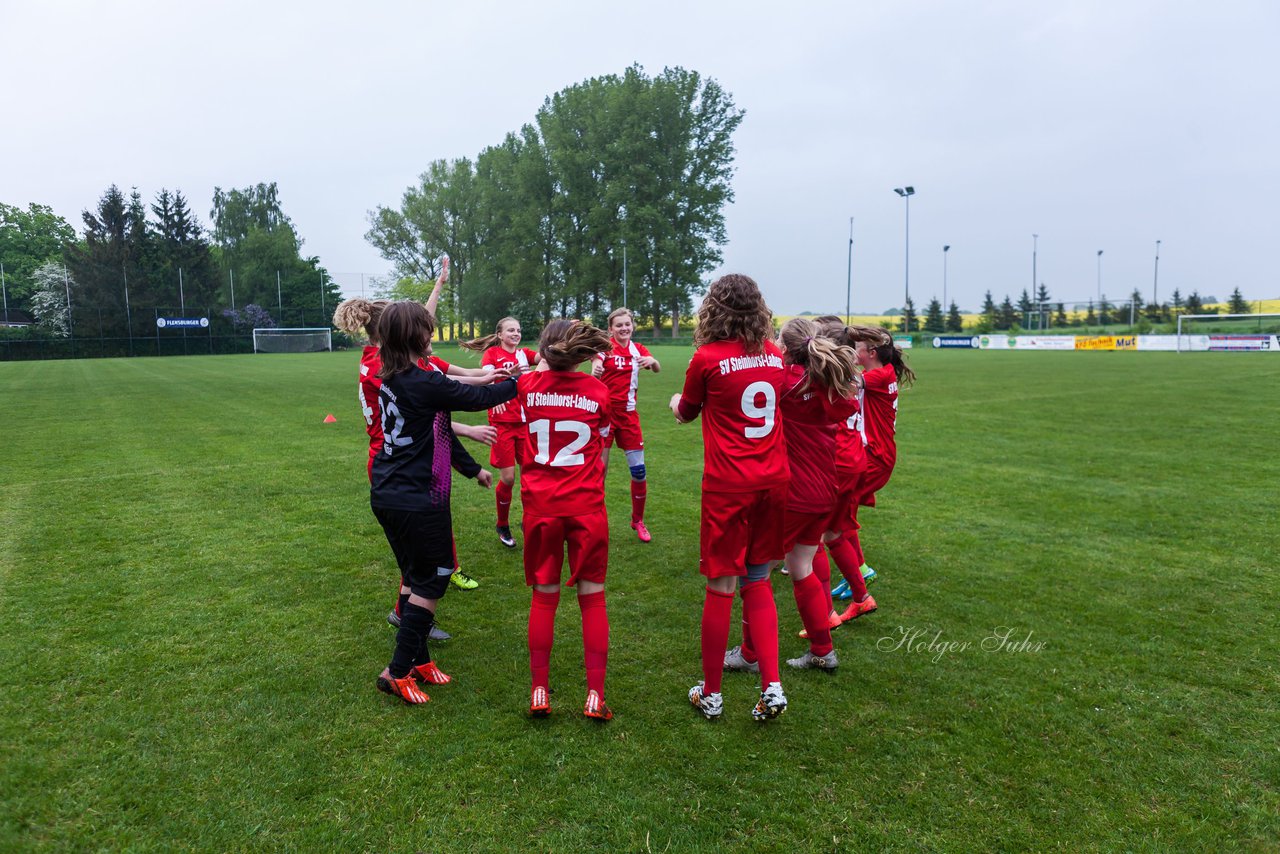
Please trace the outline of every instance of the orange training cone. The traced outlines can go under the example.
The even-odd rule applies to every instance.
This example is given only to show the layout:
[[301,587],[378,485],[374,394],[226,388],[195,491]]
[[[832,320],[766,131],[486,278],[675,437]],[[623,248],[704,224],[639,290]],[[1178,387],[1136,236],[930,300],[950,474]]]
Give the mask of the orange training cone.
[[325,418],[323,423],[336,423],[337,419],[335,418],[333,414],[328,414]]

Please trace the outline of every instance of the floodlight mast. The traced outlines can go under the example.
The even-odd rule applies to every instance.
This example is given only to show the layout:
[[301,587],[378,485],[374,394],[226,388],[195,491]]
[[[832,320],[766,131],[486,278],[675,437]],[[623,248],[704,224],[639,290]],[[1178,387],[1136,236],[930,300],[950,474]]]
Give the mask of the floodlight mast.
[[[901,188],[895,188],[894,192],[904,199],[905,205],[904,273],[904,320],[910,298],[909,293],[909,199],[915,192],[914,187],[909,185]],[[907,328],[907,332],[912,331]]]
[[947,301],[947,261],[950,245],[944,245],[942,249],[944,264],[943,289],[943,309],[947,310],[948,306]]

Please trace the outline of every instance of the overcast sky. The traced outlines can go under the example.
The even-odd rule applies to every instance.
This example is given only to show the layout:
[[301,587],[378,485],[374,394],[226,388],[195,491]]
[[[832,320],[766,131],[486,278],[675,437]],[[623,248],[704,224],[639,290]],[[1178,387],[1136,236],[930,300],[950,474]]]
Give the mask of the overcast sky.
[[841,310],[845,303],[849,218],[855,216],[852,283],[854,312],[901,306],[904,286],[904,205],[892,188],[914,184],[910,215],[910,288],[918,306],[942,294],[942,246],[949,243],[948,296],[974,311],[986,290],[1015,296],[1032,285],[1032,233],[1038,233],[1038,274],[1055,299],[1084,301],[1097,293],[1097,249],[1103,249],[1102,288],[1112,300],[1139,286],[1150,300],[1156,239],[1160,239],[1159,290],[1225,297],[1237,285],[1248,299],[1280,297],[1280,277],[1271,251],[1280,228],[1280,4],[1273,2],[961,2],[759,3],[643,2],[442,3],[434,2],[40,2],[0,0],[5,76],[0,88],[0,202],[48,204],[76,226],[109,184],[137,188],[149,200],[163,187],[181,190],[206,222],[213,190],[276,180],[287,214],[348,295],[361,291],[360,274],[383,275],[389,267],[363,238],[370,208],[395,204],[432,159],[472,156],[532,118],[546,96],[572,83],[641,63],[651,74],[678,65],[717,79],[747,114],[736,136],[735,202],[728,208],[723,270],[754,275],[775,311]]

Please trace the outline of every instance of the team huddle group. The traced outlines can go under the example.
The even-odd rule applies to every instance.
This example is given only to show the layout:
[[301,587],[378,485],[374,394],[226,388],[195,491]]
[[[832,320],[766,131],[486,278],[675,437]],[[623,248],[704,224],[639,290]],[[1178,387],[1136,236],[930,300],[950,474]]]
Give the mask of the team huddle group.
[[[347,300],[334,313],[337,328],[369,339],[360,364],[360,400],[368,426],[371,505],[402,572],[399,596],[388,620],[398,627],[392,660],[377,678],[377,688],[412,705],[429,701],[423,686],[451,681],[431,657],[429,640],[447,636],[435,625],[437,606],[450,584],[468,589],[477,583],[459,570],[450,510],[452,470],[489,488],[494,477],[470,456],[459,435],[490,446],[490,465],[498,471],[496,533],[505,547],[517,547],[508,522],[515,474],[519,467],[525,581],[532,589],[528,634],[532,716],[550,714],[550,655],[566,555],[581,614],[587,694],[582,714],[601,721],[613,717],[604,697],[609,630],[605,593],[609,535],[604,496],[609,450],[616,443],[625,453],[631,477],[632,528],[643,543],[652,540],[644,521],[646,486],[643,437],[636,405],[639,372],[661,370],[658,360],[633,339],[634,319],[626,308],[611,313],[607,332],[579,320],[555,319],[544,327],[536,350],[522,348],[519,320],[504,317],[494,334],[462,345],[483,352],[480,369],[460,368],[432,355],[436,303],[447,276],[447,265],[427,302]],[[839,665],[831,630],[877,608],[865,585],[876,576],[863,559],[856,515],[889,480],[896,460],[895,430],[898,390],[915,379],[889,334],[880,328],[847,325],[837,317],[791,319],[775,334],[772,314],[753,279],[733,273],[713,282],[698,312],[694,355],[670,408],[679,424],[702,418],[704,448],[699,565],[706,584],[701,631],[702,679],[687,692],[692,706],[709,720],[721,717],[723,670],[758,672],[761,692],[750,712],[758,720],[774,719],[788,707],[780,676],[778,613],[769,574],[781,558],[790,579],[809,648],[789,666],[833,670]],[[734,594],[742,599],[742,641],[728,650]],[[488,410],[489,427],[452,422],[451,412]],[[833,590],[828,553],[844,578]],[[836,598],[853,600],[842,612],[835,607]]]

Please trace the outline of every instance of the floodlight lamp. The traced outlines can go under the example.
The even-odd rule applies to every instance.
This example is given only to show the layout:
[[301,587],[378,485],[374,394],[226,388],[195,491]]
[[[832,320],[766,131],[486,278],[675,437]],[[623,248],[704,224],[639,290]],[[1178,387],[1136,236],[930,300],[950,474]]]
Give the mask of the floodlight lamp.
[[910,186],[906,186],[905,191],[906,195],[913,195],[915,191],[914,192],[914,187]]
[[902,188],[894,188],[894,192],[900,196],[905,198],[906,194]]
[[944,253],[949,251],[950,247],[950,245],[944,245],[943,250]]

